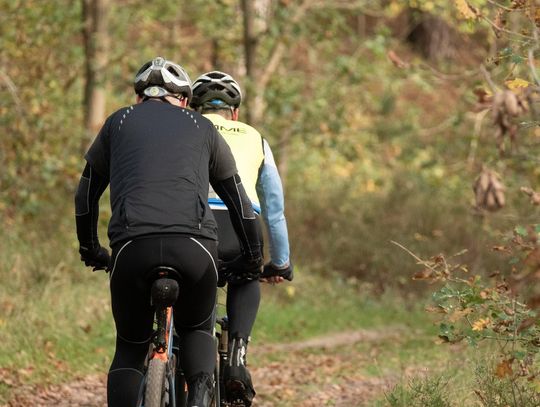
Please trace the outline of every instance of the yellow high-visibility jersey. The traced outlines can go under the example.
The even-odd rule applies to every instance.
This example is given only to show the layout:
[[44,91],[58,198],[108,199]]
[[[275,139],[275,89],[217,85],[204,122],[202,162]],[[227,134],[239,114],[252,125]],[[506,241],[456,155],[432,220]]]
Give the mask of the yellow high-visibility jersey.
[[[204,116],[209,119],[224,138],[231,149],[236,162],[236,165],[245,190],[248,196],[256,208],[260,208],[260,205],[256,190],[256,186],[260,168],[264,160],[264,154],[263,141],[262,137],[258,131],[247,124],[237,121],[229,120],[218,114],[205,114]],[[211,194],[210,198],[216,198],[215,192],[211,191]]]

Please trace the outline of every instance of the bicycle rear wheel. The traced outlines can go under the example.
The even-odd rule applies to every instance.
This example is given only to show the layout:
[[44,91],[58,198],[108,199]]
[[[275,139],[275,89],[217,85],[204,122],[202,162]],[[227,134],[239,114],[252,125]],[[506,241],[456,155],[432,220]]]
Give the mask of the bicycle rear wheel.
[[184,374],[177,371],[174,379],[175,381],[175,391],[176,403],[176,407],[185,407],[187,404],[187,387]]
[[165,385],[166,366],[166,362],[155,357],[154,359],[150,360],[147,372],[145,395],[145,400],[144,407],[162,407],[162,403],[164,395]]
[[213,383],[214,381],[214,391],[213,398],[210,404],[211,407],[221,407],[222,404],[220,388],[220,367],[219,360],[218,358],[214,372]]

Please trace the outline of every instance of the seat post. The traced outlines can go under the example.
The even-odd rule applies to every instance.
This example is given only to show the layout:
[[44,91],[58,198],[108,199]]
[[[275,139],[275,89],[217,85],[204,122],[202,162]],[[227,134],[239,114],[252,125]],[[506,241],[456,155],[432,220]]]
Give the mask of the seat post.
[[158,353],[164,353],[167,349],[167,328],[168,308],[173,306],[176,302],[179,294],[179,287],[178,283],[175,279],[169,278],[169,274],[178,273],[174,269],[167,267],[158,267],[152,271],[151,275],[155,278],[151,287],[151,303],[154,307],[157,321],[157,328],[155,340],[155,348]]

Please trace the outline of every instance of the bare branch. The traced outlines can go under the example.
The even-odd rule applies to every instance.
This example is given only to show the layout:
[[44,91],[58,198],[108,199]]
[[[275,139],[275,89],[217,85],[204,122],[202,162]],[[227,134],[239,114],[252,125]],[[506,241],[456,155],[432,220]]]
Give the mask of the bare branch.
[[257,84],[257,88],[255,100],[253,107],[252,119],[256,124],[261,117],[264,109],[263,106],[262,95],[268,84],[272,76],[280,65],[286,50],[285,39],[289,36],[291,28],[300,21],[310,7],[313,6],[313,0],[304,0],[297,8],[295,12],[288,22],[287,26],[289,29],[278,38],[274,44],[270,52],[270,57],[266,66],[260,75]]
[[312,4],[311,8],[316,9],[324,9],[347,10],[360,10],[363,14],[368,15],[374,17],[384,17],[385,15],[382,11],[372,10],[365,9],[367,6],[373,4],[368,1],[357,0],[357,1],[352,0],[336,1],[321,0]]
[[24,111],[23,104],[21,100],[18,95],[18,91],[16,86],[9,76],[4,70],[0,69],[0,77],[5,84],[15,103],[19,115],[24,116]]
[[[279,65],[286,49],[284,40],[288,33],[281,36],[276,42],[270,53],[271,56],[263,72],[262,73],[258,82],[261,89],[265,88],[271,77]],[[300,6],[296,10],[295,14],[291,18],[288,25],[290,27],[299,22],[307,10],[312,5],[310,0],[304,0]]]
[[[540,44],[539,42],[538,29],[535,22],[534,17],[532,20],[532,26],[533,36],[535,44],[534,46],[528,50],[528,61],[531,72],[537,86],[540,86],[540,80],[537,73],[534,62],[534,53],[538,48]],[[533,1],[531,5],[532,9],[531,11],[533,16],[537,15],[536,14],[536,8]]]
[[417,134],[421,136],[428,136],[433,135],[439,133],[444,130],[451,127],[454,124],[455,120],[455,116],[451,115],[449,115],[449,117],[445,120],[440,123],[439,124],[432,127],[424,128],[420,128],[417,130]]
[[476,159],[476,153],[478,149],[479,137],[480,139],[483,121],[487,113],[492,109],[487,108],[482,110],[474,115],[474,120],[473,135],[470,144],[469,150],[469,154],[467,160],[468,164],[470,168],[474,168],[474,164]]
[[445,73],[438,70],[434,67],[427,63],[424,62],[418,65],[419,68],[428,70],[432,72],[438,79],[450,81],[455,80],[459,80],[468,78],[474,76],[478,74],[478,69],[467,70],[460,73]]
[[405,251],[417,260],[418,264],[422,264],[427,266],[431,269],[434,270],[434,268],[427,265],[425,261],[420,258],[411,251],[399,243],[392,240],[390,242]]
[[486,81],[489,85],[493,93],[494,94],[499,90],[491,78],[491,76],[483,64],[480,66],[480,70],[484,76],[484,77]]
[[528,54],[528,59],[529,67],[530,67],[533,78],[537,86],[540,86],[540,80],[536,71],[536,69],[534,63],[534,52],[537,48],[536,46],[533,50],[533,48],[529,49]]
[[514,12],[517,10],[505,6],[496,2],[497,1],[491,0],[487,0],[488,3],[493,5],[503,10],[510,12]]
[[491,25],[496,31],[503,32],[507,34],[512,35],[530,40],[533,38],[533,37],[503,28],[499,26],[493,21],[484,15],[481,15],[482,20],[483,19]]

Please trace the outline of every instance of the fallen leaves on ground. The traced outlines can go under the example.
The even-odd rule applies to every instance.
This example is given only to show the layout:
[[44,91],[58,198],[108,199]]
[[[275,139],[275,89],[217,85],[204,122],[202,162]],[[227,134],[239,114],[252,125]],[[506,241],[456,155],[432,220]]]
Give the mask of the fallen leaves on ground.
[[[399,329],[389,329],[382,331],[355,331],[315,338],[300,342],[265,346],[252,346],[251,356],[258,361],[250,367],[257,394],[252,407],[271,407],[275,406],[313,407],[323,405],[350,407],[362,406],[368,401],[379,397],[396,382],[396,377],[377,377],[367,376],[361,371],[373,362],[373,355],[361,353],[355,350],[354,344],[364,342],[377,342],[381,340],[399,336]],[[23,386],[24,381],[9,379],[8,373],[0,369],[0,380],[16,389],[14,396],[7,404],[0,407],[106,407],[106,374],[88,376],[63,385],[40,386]],[[271,361],[272,357],[280,361]]]

